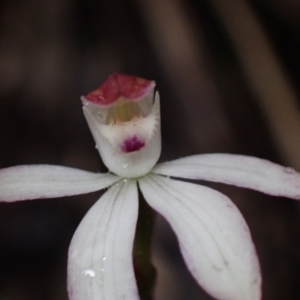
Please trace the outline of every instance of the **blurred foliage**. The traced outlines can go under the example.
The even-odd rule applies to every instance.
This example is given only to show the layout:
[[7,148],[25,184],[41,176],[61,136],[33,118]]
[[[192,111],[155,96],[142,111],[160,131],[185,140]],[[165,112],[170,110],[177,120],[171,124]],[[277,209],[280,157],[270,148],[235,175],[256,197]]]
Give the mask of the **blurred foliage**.
[[[0,167],[22,164],[57,164],[97,171],[105,170],[95,149],[93,140],[81,112],[79,96],[97,87],[113,72],[122,72],[155,80],[162,99],[163,160],[204,152],[225,152],[252,155],[296,166],[300,159],[283,156],[283,149],[297,148],[292,139],[289,144],[277,138],[276,131],[284,122],[276,118],[270,123],[267,114],[272,105],[262,106],[260,95],[251,81],[242,55],[218,9],[218,2],[211,0],[145,0],[86,0],[66,0],[38,1],[2,0],[0,14]],[[100,194],[68,198],[0,205],[0,300],[66,300],[66,270],[67,250],[72,234],[84,214]],[[300,299],[300,230],[299,205],[294,201],[265,196],[258,193],[215,184],[209,184],[230,196],[241,210],[249,224],[261,263],[264,282],[264,300],[294,299]],[[299,108],[300,54],[300,2],[296,0],[248,0],[262,32],[267,36],[266,42],[273,52],[275,61],[282,66],[284,79],[288,84],[297,106],[294,112]],[[195,283],[185,268],[180,255],[175,237],[166,223],[159,218],[153,248],[153,260],[158,272],[156,300],[211,299]],[[228,11],[232,13],[231,18],[242,17],[234,12],[237,6],[228,0]],[[250,54],[251,66],[260,67],[262,63]],[[260,50],[257,39],[250,42],[259,54]],[[288,99],[283,99],[278,111],[284,111]],[[265,88],[277,88],[261,80]],[[287,113],[285,120],[295,118]],[[239,23],[245,25],[243,17]],[[297,132],[300,128],[291,128]]]

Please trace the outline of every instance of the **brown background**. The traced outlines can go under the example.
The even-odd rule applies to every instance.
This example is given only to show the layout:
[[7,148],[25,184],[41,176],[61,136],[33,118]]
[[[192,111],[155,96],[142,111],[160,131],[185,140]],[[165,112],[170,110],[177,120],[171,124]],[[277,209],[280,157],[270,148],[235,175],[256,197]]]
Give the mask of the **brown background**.
[[[275,107],[284,112],[289,99],[275,90],[279,85],[268,76],[258,81],[272,93],[263,97],[253,82],[253,77],[261,75],[259,68],[272,59],[283,67],[283,80],[288,82],[297,117],[299,113],[300,47],[300,5],[298,0],[253,0],[248,2],[257,19],[259,31],[264,32],[266,45],[274,50],[272,58],[265,56],[259,38],[248,39],[250,65],[258,72],[250,76],[243,53],[228,26],[221,17],[217,1],[209,0],[134,0],[97,0],[26,0],[2,0],[0,6],[0,167],[24,164],[54,164],[76,167],[92,171],[105,171],[104,167],[94,147],[94,143],[81,111],[80,96],[97,87],[113,72],[121,72],[155,80],[162,99],[162,123],[163,147],[161,160],[168,160],[197,153],[224,152],[252,155],[295,167],[300,171],[300,149],[293,137],[286,139],[278,138],[277,129],[296,116],[292,113],[270,120],[267,112]],[[66,271],[67,249],[73,233],[85,212],[102,193],[74,197],[0,205],[0,300],[66,300]],[[256,192],[215,184],[207,184],[227,194],[236,203],[249,224],[261,263],[264,282],[264,300],[300,299],[300,229],[299,204],[291,200],[266,196]],[[164,221],[159,219],[159,227],[154,244],[154,259],[159,272],[156,300],[210,299],[190,278],[178,251],[176,239]],[[238,11],[237,1],[227,0],[231,21],[236,17],[242,26],[247,22]],[[300,132],[300,127],[290,126],[285,133]],[[279,95],[282,102],[272,104],[272,98]],[[267,96],[269,104],[262,104]],[[290,152],[299,154],[288,156]]]

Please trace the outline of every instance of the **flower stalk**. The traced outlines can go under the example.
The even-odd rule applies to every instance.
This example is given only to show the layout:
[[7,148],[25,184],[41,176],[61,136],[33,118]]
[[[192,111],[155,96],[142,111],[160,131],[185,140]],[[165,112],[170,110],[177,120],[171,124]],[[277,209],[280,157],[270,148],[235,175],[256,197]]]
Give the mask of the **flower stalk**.
[[139,293],[141,300],[153,300],[153,290],[155,286],[156,278],[156,271],[151,261],[151,252],[155,220],[156,214],[147,203],[142,195],[139,191],[139,215],[137,223],[135,239],[133,251],[133,260],[135,273],[138,287]]

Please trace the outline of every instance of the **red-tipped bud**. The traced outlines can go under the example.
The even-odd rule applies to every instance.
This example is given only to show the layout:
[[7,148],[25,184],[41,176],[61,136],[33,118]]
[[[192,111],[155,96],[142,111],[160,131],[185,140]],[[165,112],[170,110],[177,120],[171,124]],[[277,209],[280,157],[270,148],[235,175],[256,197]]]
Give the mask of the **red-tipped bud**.
[[155,82],[131,76],[118,74],[112,74],[101,87],[82,98],[84,106],[84,113],[94,137],[96,144],[104,163],[110,171],[120,176],[132,178],[142,176],[148,173],[158,160],[161,151],[160,114],[159,100],[158,93],[153,100],[154,92]]
[[96,105],[105,106],[109,106],[113,104],[121,98],[124,98],[128,101],[136,101],[146,96],[153,89],[155,85],[154,81],[151,81],[137,77],[115,73],[110,76],[99,88],[91,92],[83,98],[88,101]]

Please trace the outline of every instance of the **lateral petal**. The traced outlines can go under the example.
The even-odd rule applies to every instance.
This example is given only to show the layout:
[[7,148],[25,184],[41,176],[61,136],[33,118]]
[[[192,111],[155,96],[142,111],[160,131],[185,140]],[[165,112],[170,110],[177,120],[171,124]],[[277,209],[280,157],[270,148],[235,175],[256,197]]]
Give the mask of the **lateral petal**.
[[223,183],[256,190],[268,194],[276,196],[282,196],[300,200],[300,174],[293,169],[288,167],[284,167],[266,160],[248,156],[227,154],[204,154],[191,156],[160,164],[155,167],[152,172],[158,174],[183,178],[205,180]]
[[261,278],[258,260],[248,227],[241,214],[231,201],[225,195],[206,187],[170,179],[155,175],[149,175],[139,181],[141,190],[149,205],[163,216],[170,224],[177,236],[182,254],[190,271],[198,283],[212,296],[220,300],[261,300]]
[[138,199],[137,186],[135,181],[131,181],[117,183],[110,188],[94,205],[89,211],[84,218],[77,229],[72,240],[69,251],[68,274],[68,289],[70,300],[139,300],[133,267],[132,256],[132,251],[138,212]]
[[48,198],[68,196],[82,194],[92,192],[103,189],[120,180],[120,177],[118,177],[109,173],[106,174],[94,173],[68,167],[48,165],[25,165],[21,166],[11,167],[0,170],[0,202],[10,202],[24,200],[43,198]]

